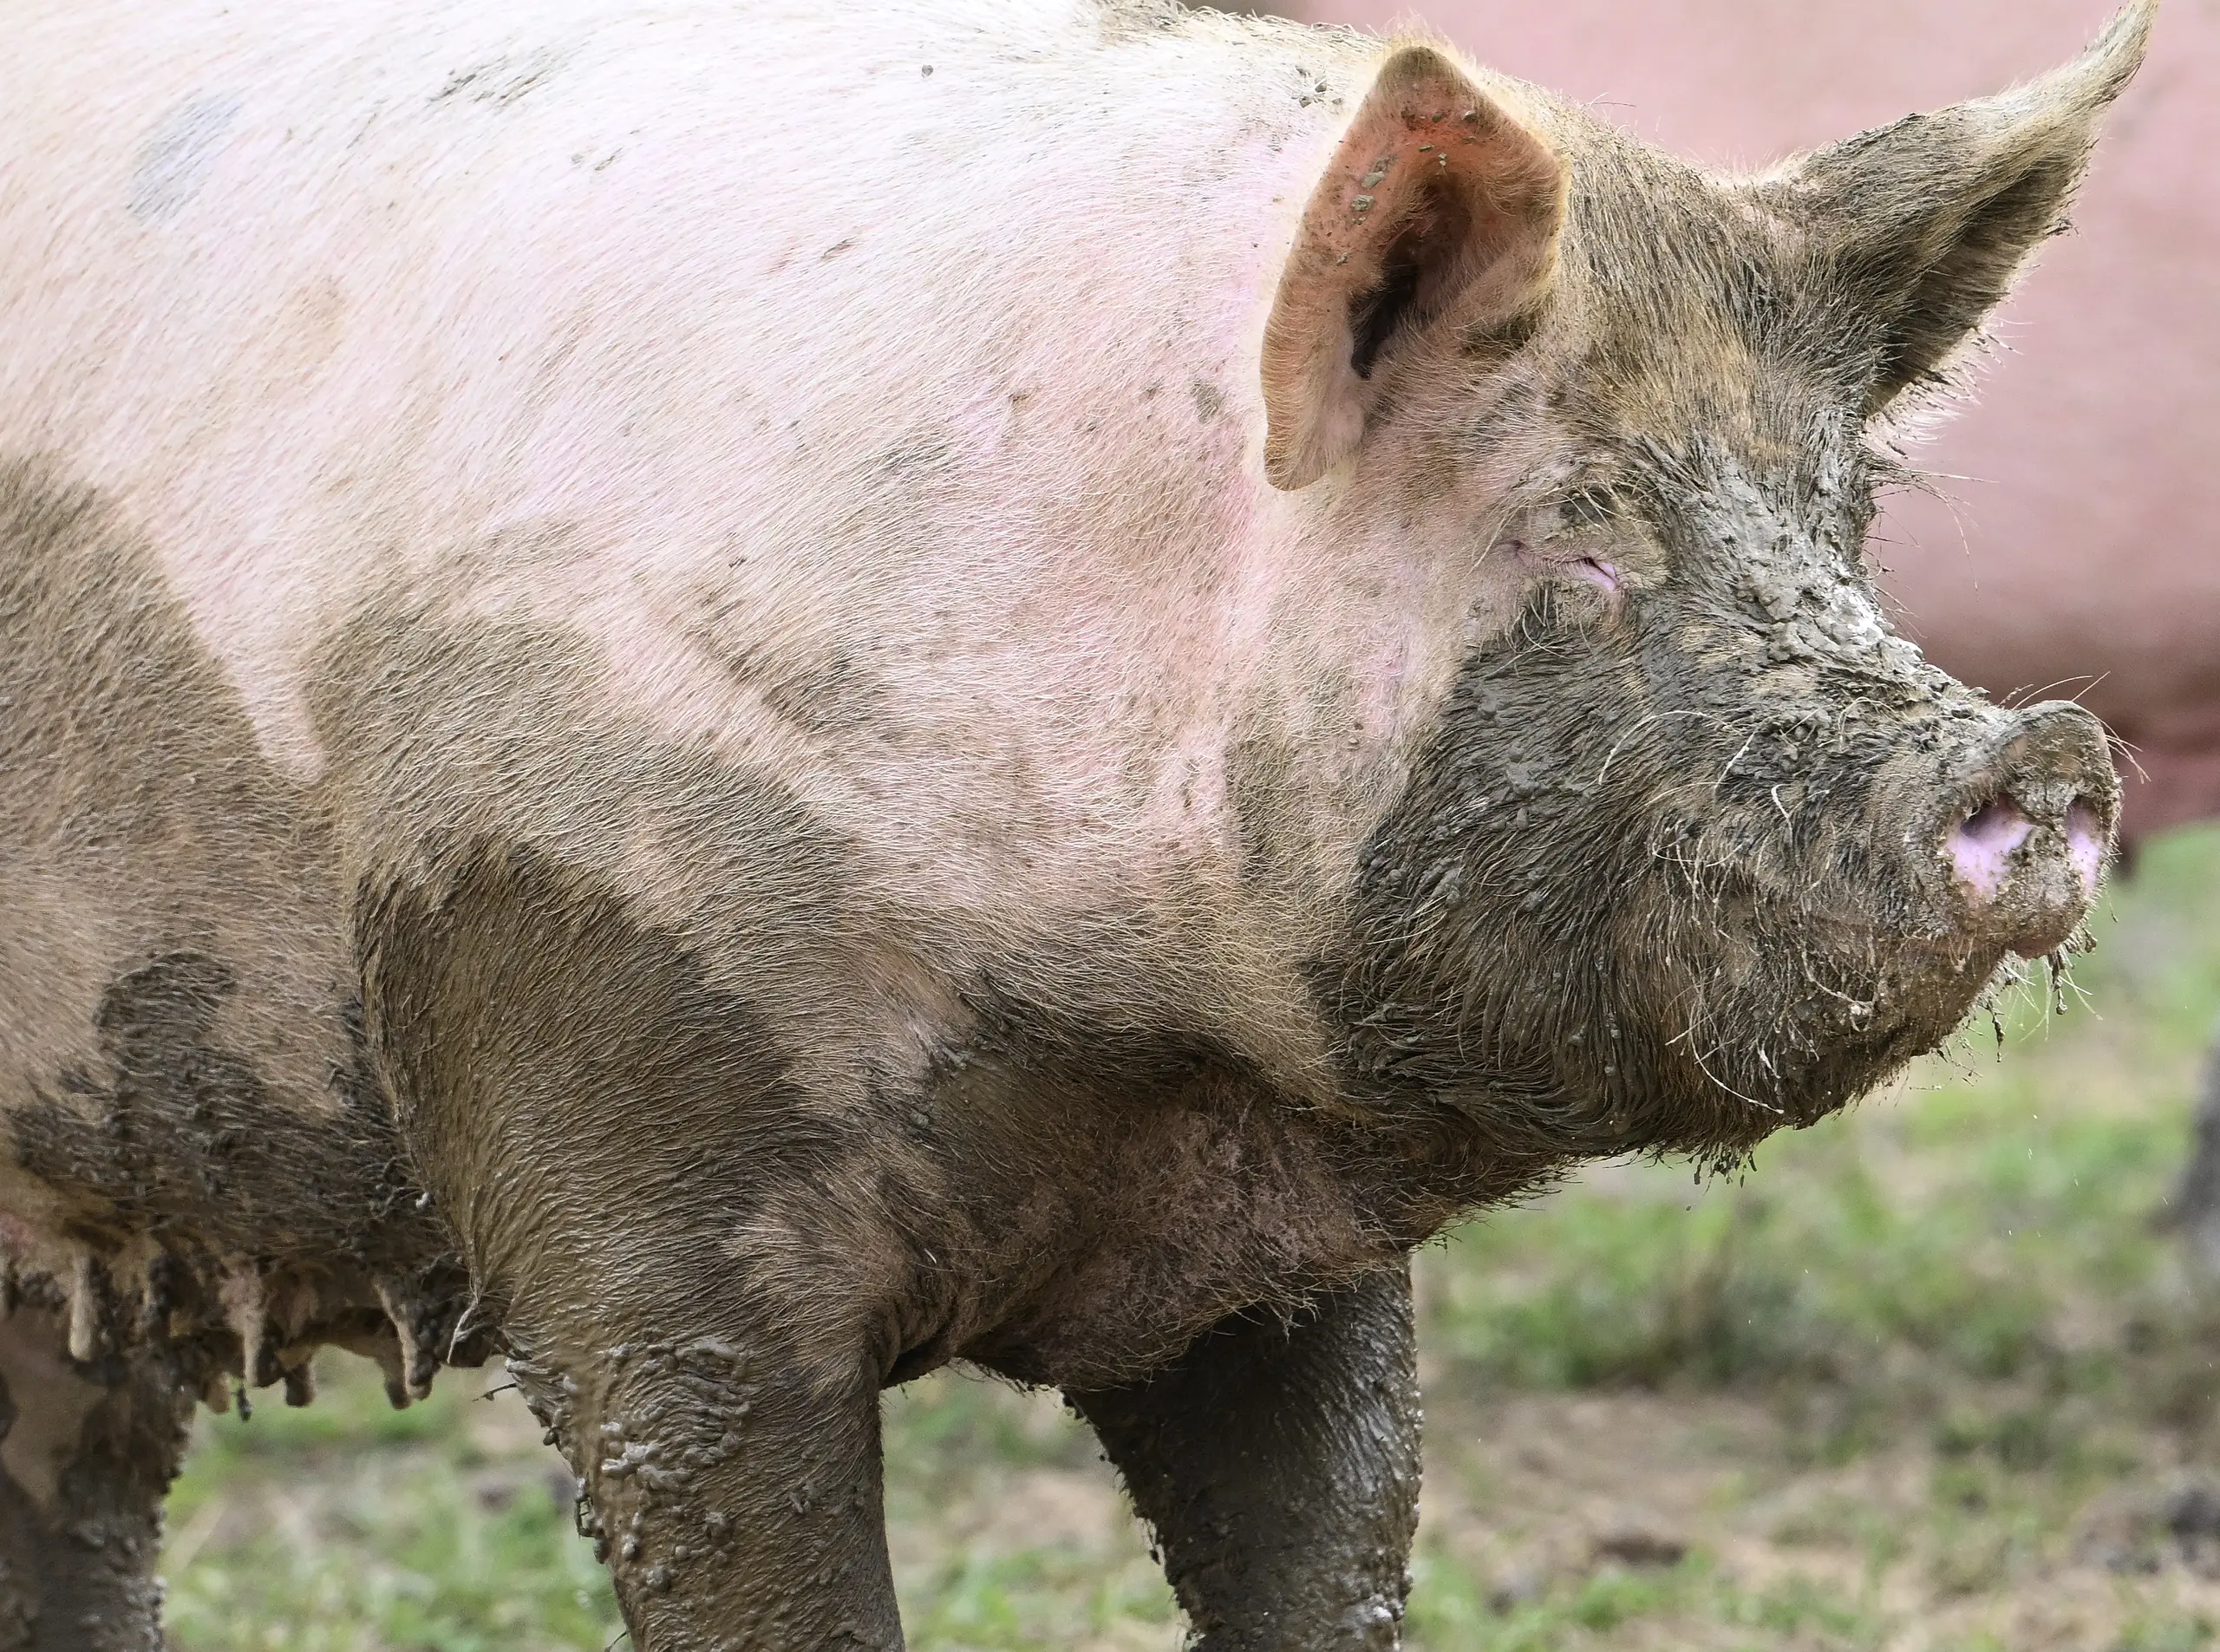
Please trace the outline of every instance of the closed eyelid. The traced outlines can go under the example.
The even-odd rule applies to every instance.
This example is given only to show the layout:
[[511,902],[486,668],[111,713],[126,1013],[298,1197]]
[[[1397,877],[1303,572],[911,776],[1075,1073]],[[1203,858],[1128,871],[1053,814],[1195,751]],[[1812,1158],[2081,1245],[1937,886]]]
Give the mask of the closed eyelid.
[[1590,555],[1573,557],[1552,556],[1538,552],[1524,540],[1507,541],[1503,547],[1521,567],[1536,575],[1552,574],[1590,583],[1614,593],[1621,589],[1623,582],[1622,565],[1611,558]]

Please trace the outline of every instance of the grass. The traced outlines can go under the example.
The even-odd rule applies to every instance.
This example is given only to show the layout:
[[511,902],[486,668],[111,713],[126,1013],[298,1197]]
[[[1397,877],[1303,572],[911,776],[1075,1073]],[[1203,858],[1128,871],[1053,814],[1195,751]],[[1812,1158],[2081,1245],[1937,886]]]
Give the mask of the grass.
[[[2220,1644],[2220,1533],[2179,1530],[2166,1499],[2220,1467],[2213,1404],[2220,1312],[2151,1221],[2183,1160],[2199,1056],[2220,999],[2220,833],[2162,841],[2096,924],[2099,948],[2075,972],[2095,1004],[2055,1016],[2033,995],[1954,1054],[1848,1115],[1768,1144],[1747,1173],[1701,1184],[1673,1165],[1605,1166],[1531,1207],[1492,1214],[1420,1259],[1429,1468],[1409,1637],[1424,1652],[1667,1648],[2164,1652]],[[450,1373],[430,1404],[392,1414],[369,1371],[332,1361],[314,1408],[208,1419],[173,1505],[167,1567],[180,1652],[254,1648],[388,1652],[604,1649],[620,1631],[606,1584],[569,1522],[566,1485],[513,1393],[473,1397],[500,1376]],[[888,1399],[889,1525],[911,1644],[921,1649],[1172,1649],[1181,1636],[1171,1597],[1084,1433],[1048,1399],[944,1373]]]

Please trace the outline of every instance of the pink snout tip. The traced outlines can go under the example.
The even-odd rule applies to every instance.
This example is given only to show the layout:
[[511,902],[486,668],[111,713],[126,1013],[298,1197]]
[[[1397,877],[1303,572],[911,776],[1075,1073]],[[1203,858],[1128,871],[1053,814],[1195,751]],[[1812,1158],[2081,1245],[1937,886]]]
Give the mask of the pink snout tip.
[[2009,878],[2011,857],[2031,836],[2034,824],[2008,798],[2000,798],[1978,808],[1951,831],[1947,847],[1956,877],[1984,900],[1995,898]]
[[2064,819],[2068,859],[2079,877],[2086,894],[2093,897],[2100,878],[2106,850],[2106,835],[2096,813],[2087,804],[2077,800],[2069,808]]
[[[2013,858],[2034,833],[2035,824],[2010,797],[2000,797],[1975,810],[1951,831],[1946,847],[1956,877],[1982,901],[1995,899],[2013,875]],[[2086,802],[2078,799],[2068,806],[2063,823],[2066,858],[2080,885],[2084,898],[2094,896],[2099,883],[2106,845],[2098,814]]]

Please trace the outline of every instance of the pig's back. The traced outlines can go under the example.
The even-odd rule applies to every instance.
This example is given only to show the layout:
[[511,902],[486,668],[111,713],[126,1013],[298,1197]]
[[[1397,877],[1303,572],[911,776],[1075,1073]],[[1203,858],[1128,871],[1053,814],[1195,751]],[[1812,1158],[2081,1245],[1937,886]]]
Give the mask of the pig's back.
[[[1237,169],[1266,167],[1295,121],[1245,131],[1232,87],[1247,74],[1218,43],[1106,39],[1113,22],[1146,34],[1151,15],[1001,4],[828,13],[819,7],[407,6],[58,8],[17,30],[0,281],[10,319],[0,402],[0,451],[48,454],[155,530],[153,554],[238,684],[272,757],[304,775],[323,762],[300,675],[336,611],[403,573],[447,590],[497,587],[559,537],[571,587],[651,581],[791,631],[844,604],[865,628],[1063,575],[1033,564],[1041,542],[1133,545],[1174,578],[1200,460],[1239,455],[1238,420],[1204,415],[1250,395],[1231,370],[1266,294],[1256,230],[1198,232]],[[1154,520],[1079,536],[1040,513],[1100,510],[1152,460]],[[1124,406],[1160,380],[1166,409]]]
[[[120,1116],[128,1068],[192,1044],[232,1063],[286,1117],[337,1119],[357,1097],[348,911],[361,876],[437,841],[532,842],[683,922],[798,1008],[855,989],[853,955],[873,949],[889,1025],[929,1022],[982,945],[1039,977],[1091,954],[1096,991],[1207,993],[1246,1024],[1224,1035],[1309,1061],[1307,999],[1280,946],[1229,932],[1240,847],[1213,792],[1279,570],[1244,567],[1252,338],[1282,245],[1335,121],[1315,87],[1368,55],[1361,45],[1278,36],[1289,72],[1261,93],[1247,23],[1015,3],[828,16],[814,6],[51,7],[17,20],[0,127],[0,460],[7,460],[9,705],[1,708],[0,1106],[55,1106],[67,1161]],[[157,998],[171,1035],[123,1049],[132,992]],[[808,946],[731,932],[733,910],[769,914]],[[139,1170],[77,1176],[112,1213]],[[56,1175],[8,1205],[38,1215]]]

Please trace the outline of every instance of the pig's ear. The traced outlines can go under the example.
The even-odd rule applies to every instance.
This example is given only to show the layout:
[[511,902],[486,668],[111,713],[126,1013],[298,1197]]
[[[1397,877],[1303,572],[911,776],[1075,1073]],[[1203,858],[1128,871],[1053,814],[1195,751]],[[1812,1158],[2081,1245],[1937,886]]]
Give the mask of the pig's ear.
[[1435,49],[1407,45],[1387,58],[1309,202],[1265,330],[1261,372],[1268,422],[1264,457],[1268,479],[1279,488],[1302,488],[1348,456],[1360,442],[1381,382],[1405,353],[1437,347],[1465,329],[1507,322],[1534,306],[1551,277],[1564,213],[1564,170],[1550,149]]
[[1951,358],[2008,292],[2032,251],[2062,228],[2072,195],[2084,172],[2102,113],[2132,77],[2144,56],[2158,0],[2140,0],[2118,15],[2084,56],[2058,72],[1998,96],[1914,116],[1809,156],[1759,185],[1769,204],[1805,225],[1828,282],[1869,324],[1874,356],[1865,412],[1876,414],[1909,389],[1942,382]]

